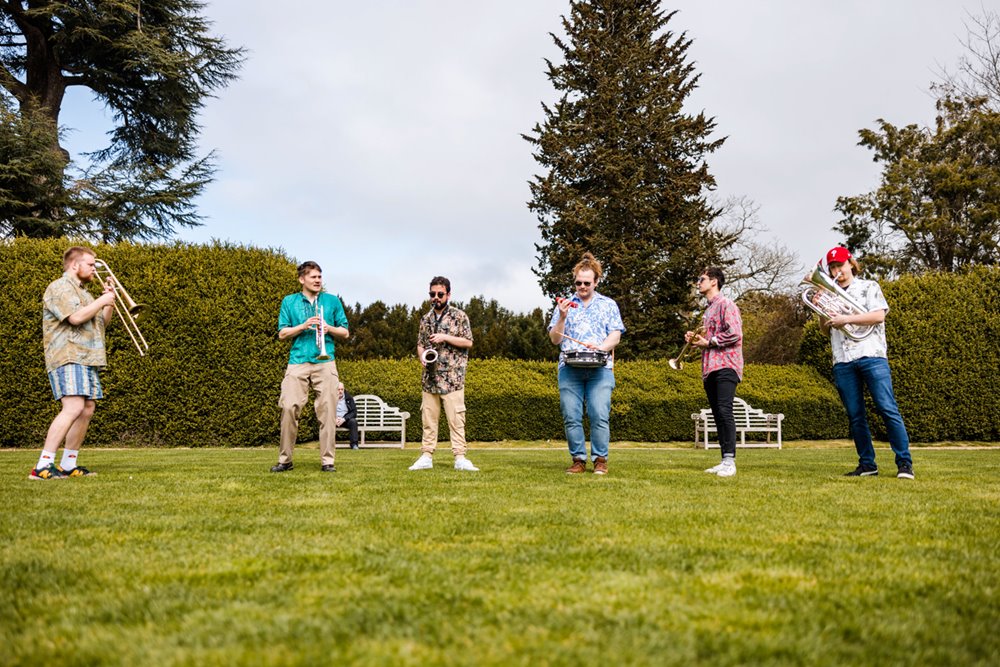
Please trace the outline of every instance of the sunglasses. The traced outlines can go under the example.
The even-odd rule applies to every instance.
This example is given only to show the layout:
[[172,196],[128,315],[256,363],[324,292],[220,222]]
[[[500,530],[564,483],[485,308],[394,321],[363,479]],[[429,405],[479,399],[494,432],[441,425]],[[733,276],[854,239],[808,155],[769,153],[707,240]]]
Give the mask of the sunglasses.
[[582,281],[578,280],[574,282],[577,287],[582,286],[587,286],[587,287],[591,286],[592,282],[590,281]]
[[429,294],[430,298],[442,298],[446,296],[447,292],[430,291]]
[[706,276],[702,276],[698,278],[697,277],[696,284],[700,284],[702,282],[711,279]]

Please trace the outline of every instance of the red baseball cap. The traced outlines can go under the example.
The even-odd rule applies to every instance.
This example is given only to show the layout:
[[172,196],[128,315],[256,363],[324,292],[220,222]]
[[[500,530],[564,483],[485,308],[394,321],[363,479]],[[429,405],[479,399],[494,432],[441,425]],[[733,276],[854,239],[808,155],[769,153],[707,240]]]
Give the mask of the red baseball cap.
[[852,258],[850,251],[844,247],[839,246],[831,249],[826,255],[826,261],[828,265],[836,263],[841,264],[846,262]]

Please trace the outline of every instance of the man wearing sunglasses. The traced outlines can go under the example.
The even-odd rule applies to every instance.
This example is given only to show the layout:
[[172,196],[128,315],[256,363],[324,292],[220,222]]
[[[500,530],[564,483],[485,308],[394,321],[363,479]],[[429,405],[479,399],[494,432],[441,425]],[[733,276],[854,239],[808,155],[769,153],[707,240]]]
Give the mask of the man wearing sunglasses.
[[[608,473],[611,395],[615,385],[613,352],[625,329],[618,307],[614,300],[597,292],[595,288],[602,275],[601,263],[588,251],[573,269],[576,292],[571,299],[559,299],[549,324],[550,340],[561,348],[558,369],[558,381],[564,428],[572,463],[565,471],[569,474],[581,474],[587,470],[587,453],[583,420],[585,405],[590,425],[591,454],[594,474],[603,475]],[[575,365],[577,353],[593,353],[600,355],[582,365]]]
[[726,280],[720,267],[707,267],[700,275],[696,282],[698,291],[709,302],[703,316],[704,334],[697,335],[692,331],[686,332],[685,340],[691,344],[702,349],[702,366],[703,384],[717,427],[722,457],[721,463],[704,471],[722,477],[733,477],[736,473],[736,429],[732,406],[736,388],[743,376],[742,329],[741,313],[737,305],[720,292]]
[[455,470],[472,472],[479,471],[466,456],[464,386],[469,350],[473,344],[473,335],[467,314],[449,304],[451,287],[449,278],[438,276],[431,280],[429,293],[432,309],[420,319],[416,354],[423,364],[421,413],[423,430],[421,455],[408,470],[414,471],[431,469],[433,465],[432,457],[437,444],[440,415],[442,405],[448,422]]

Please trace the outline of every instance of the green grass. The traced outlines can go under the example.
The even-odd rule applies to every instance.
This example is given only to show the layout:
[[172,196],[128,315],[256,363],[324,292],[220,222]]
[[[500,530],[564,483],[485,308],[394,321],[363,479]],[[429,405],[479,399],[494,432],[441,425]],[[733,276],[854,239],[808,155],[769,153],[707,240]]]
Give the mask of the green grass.
[[[294,472],[269,474],[277,450],[89,450],[81,458],[99,477],[34,483],[25,478],[38,452],[0,452],[0,664],[251,665],[476,665],[999,664],[997,622],[1000,618],[1000,450],[915,450],[916,480],[841,477],[856,462],[850,449],[741,450],[738,477],[726,481],[700,472],[717,460],[717,451],[613,448],[609,477],[564,475],[568,457],[563,450],[473,450],[480,474],[457,474],[444,445],[431,472],[407,472],[417,451],[339,451],[337,474],[321,474],[315,449],[300,449]],[[889,450],[879,450],[884,473],[895,472]]]

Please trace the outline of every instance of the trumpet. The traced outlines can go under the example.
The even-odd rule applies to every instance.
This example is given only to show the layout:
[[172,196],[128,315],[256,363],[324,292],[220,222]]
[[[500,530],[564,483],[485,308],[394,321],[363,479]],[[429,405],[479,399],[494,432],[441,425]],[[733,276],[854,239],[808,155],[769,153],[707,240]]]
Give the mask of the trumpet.
[[[681,370],[687,356],[694,357],[691,341],[687,341],[681,349],[675,358],[671,358],[668,362],[670,367],[675,370]],[[700,325],[693,331],[692,339],[703,334],[705,330],[704,326]]]
[[137,323],[137,318],[145,307],[135,302],[128,293],[124,286],[115,275],[107,263],[100,259],[95,259],[95,277],[102,290],[107,290],[109,283],[115,295],[114,308],[140,356],[144,356],[149,349],[149,345],[142,334]]
[[432,348],[428,348],[423,351],[421,358],[424,364],[430,365],[436,362],[439,356],[438,352]]
[[320,322],[316,327],[316,343],[319,350],[318,360],[326,360],[330,359],[330,355],[326,351],[325,339],[326,339],[325,327],[324,310],[322,306],[318,304],[319,299],[317,295],[317,302],[315,314],[319,318]]
[[[863,314],[868,312],[859,304],[823,270],[819,262],[811,274],[801,281],[800,286],[804,287],[801,297],[805,305],[827,319],[835,315]],[[876,325],[867,325],[847,324],[842,328],[843,334],[856,341],[864,340],[875,331]]]

